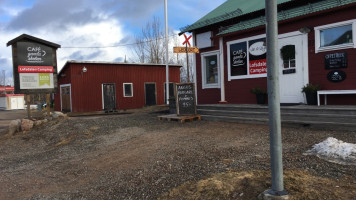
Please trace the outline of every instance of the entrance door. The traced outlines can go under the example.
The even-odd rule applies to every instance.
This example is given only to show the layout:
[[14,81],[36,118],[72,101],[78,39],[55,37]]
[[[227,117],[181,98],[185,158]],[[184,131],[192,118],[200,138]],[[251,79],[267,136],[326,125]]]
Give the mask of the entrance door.
[[62,111],[66,112],[70,112],[71,110],[71,99],[70,86],[64,86],[62,87],[61,85],[61,107]]
[[145,83],[145,105],[147,106],[156,105],[156,87],[155,83]]
[[111,111],[116,110],[116,95],[115,84],[103,84],[103,103],[104,103],[103,107],[105,111]]
[[303,60],[303,51],[307,51],[306,45],[305,43],[303,47],[303,35],[289,37],[278,39],[279,47],[279,52],[280,58],[279,63],[280,95],[280,103],[304,103],[304,97],[301,91],[304,84],[304,72],[305,68]]

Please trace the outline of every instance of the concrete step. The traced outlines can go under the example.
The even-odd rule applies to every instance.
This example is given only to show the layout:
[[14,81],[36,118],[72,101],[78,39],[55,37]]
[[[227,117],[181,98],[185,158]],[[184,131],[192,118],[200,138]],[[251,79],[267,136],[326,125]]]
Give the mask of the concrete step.
[[[296,106],[281,106],[281,118],[282,124],[286,125],[309,126],[324,128],[335,129],[356,130],[356,106],[314,106],[298,105]],[[197,107],[198,113],[202,115],[202,120],[227,121],[243,123],[264,124],[268,124],[268,109],[267,105],[232,105],[228,104],[226,105],[200,105]]]
[[[285,120],[281,119],[282,128],[283,127],[307,127],[320,129],[337,130],[341,130],[356,131],[356,124],[354,123],[350,123],[328,122],[319,122],[315,121],[297,120]],[[256,124],[266,124],[266,126],[269,122],[268,118],[266,119],[244,118],[246,117],[231,117],[217,116],[205,115],[201,115],[202,119],[203,120],[214,121],[235,122],[239,123]]]

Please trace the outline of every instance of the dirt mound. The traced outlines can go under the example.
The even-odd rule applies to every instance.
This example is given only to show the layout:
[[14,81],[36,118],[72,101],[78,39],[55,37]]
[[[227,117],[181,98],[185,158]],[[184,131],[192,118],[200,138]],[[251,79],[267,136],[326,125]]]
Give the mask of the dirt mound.
[[[253,170],[251,171],[234,171],[216,174],[209,178],[197,181],[184,183],[180,186],[175,188],[164,194],[159,198],[160,200],[177,199],[202,199],[206,200],[211,199],[244,199],[248,200],[252,199],[256,199],[259,194],[271,187],[271,179],[269,171]],[[341,196],[345,197],[345,199],[353,199],[356,195],[356,184],[350,184],[350,180],[346,178],[342,180],[334,180],[315,176],[306,171],[298,170],[289,170],[284,173],[285,188],[288,192],[290,196],[290,199],[296,200],[319,199],[337,199]],[[325,196],[326,193],[329,196]]]

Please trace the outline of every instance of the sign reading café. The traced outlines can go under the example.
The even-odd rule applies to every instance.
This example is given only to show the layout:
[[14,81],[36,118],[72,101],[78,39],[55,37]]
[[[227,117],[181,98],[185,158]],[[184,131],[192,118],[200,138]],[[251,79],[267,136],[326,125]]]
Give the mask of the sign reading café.
[[61,46],[50,42],[24,34],[8,42],[6,46],[12,45],[13,61],[13,66],[15,89],[15,93],[29,94],[40,93],[55,93],[57,90],[57,69],[56,50]]

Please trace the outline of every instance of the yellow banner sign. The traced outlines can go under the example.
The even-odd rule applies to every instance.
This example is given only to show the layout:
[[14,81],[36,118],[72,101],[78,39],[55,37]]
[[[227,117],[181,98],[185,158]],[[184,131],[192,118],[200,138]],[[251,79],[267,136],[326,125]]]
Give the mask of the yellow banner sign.
[[197,47],[175,47],[173,48],[174,52],[175,53],[199,53],[199,48]]

